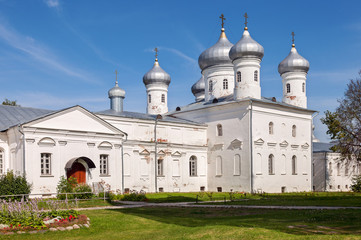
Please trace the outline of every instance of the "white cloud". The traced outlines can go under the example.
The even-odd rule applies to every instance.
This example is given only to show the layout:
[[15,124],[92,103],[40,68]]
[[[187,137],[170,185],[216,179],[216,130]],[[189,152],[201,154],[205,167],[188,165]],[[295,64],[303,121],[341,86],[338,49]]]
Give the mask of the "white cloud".
[[58,8],[60,7],[60,3],[59,0],[44,0],[44,1],[47,5],[48,7],[53,8]]
[[182,52],[176,49],[172,48],[163,47],[159,47],[159,49],[162,49],[170,52],[182,58],[192,64],[197,64],[197,60],[194,59],[188,56]]
[[65,63],[61,62],[58,57],[54,55],[50,49],[43,45],[39,43],[33,38],[28,36],[24,36],[16,31],[0,23],[0,40],[2,40],[10,46],[16,49],[43,64],[44,64],[53,69],[63,73],[71,77],[73,77],[83,81],[90,82],[96,82],[84,71],[69,66]]

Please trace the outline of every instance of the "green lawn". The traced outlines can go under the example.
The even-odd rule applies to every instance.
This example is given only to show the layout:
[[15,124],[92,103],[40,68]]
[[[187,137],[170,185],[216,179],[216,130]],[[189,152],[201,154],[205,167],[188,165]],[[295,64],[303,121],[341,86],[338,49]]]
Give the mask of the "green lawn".
[[115,210],[95,210],[82,212],[89,216],[92,224],[90,229],[83,229],[66,232],[48,232],[43,234],[6,236],[1,236],[2,239],[114,239],[219,239],[361,239],[361,210],[271,210],[249,209],[173,208],[146,207],[148,208],[139,208]]

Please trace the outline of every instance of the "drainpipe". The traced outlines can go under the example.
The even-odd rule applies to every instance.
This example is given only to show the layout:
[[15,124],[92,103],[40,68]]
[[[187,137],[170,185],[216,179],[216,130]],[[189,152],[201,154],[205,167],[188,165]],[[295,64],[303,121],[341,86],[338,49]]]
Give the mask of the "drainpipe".
[[253,103],[251,99],[250,100],[250,105],[251,105],[249,117],[250,125],[250,129],[249,133],[250,137],[250,189],[252,194],[253,192],[253,142],[252,121],[253,121],[252,117]]
[[128,134],[124,132],[125,136],[126,137],[124,141],[122,139],[121,150],[121,159],[122,175],[121,173],[122,179],[122,194],[124,194],[124,146],[123,146],[126,141],[127,141],[128,135]]
[[162,117],[159,113],[156,117],[155,122],[154,129],[154,133],[155,149],[155,193],[157,193],[157,137],[156,133],[157,125],[159,119],[162,119]]
[[314,134],[313,129],[313,119],[317,116],[318,116],[319,113],[317,112],[313,117],[312,115],[311,126],[311,145],[310,143],[311,147],[311,191],[313,191],[313,185],[314,181],[313,174],[314,176],[313,172],[314,174],[313,163],[312,165],[313,161],[313,138],[312,138]]
[[18,125],[18,130],[21,134],[23,137],[23,150],[22,148],[23,152],[23,175],[26,175],[25,166],[25,137],[24,133],[22,129],[22,126],[20,125]]

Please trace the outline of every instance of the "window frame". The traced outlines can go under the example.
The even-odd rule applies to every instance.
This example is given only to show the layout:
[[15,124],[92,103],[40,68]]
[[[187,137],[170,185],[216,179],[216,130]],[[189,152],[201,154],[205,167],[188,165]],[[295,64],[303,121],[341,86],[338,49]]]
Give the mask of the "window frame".
[[274,155],[272,154],[270,154],[268,158],[268,174],[271,175],[275,175],[274,162]]
[[274,123],[273,122],[269,122],[269,135],[273,135],[274,133]]
[[213,90],[213,81],[211,80],[210,79],[208,89],[208,90],[210,94]]
[[[40,168],[40,175],[43,176],[52,176],[52,154],[47,152],[45,153],[46,152],[39,154],[41,155]],[[48,162],[45,161],[49,160],[48,161]],[[49,166],[46,166],[47,165]]]
[[0,149],[0,175],[4,174],[4,167],[5,157],[4,150],[2,149]]
[[290,93],[291,92],[291,88],[290,83],[287,83],[286,86],[286,93]]
[[223,136],[223,128],[222,124],[217,124],[217,136]]
[[107,176],[111,175],[109,173],[109,155],[107,154],[100,154],[99,156],[100,168],[99,166],[100,172],[100,176]]
[[193,155],[189,158],[189,176],[193,177],[197,176],[197,157]]
[[255,70],[254,73],[254,81],[257,82],[258,82],[258,70]]
[[292,175],[297,175],[297,159],[296,155],[293,155],[292,158],[292,165],[291,163],[292,167],[291,165],[292,169]]
[[157,177],[164,177],[164,159],[158,159],[157,162]]
[[164,103],[165,103],[165,94],[162,94],[161,97],[161,102]]
[[238,71],[237,74],[237,82],[241,82],[242,80],[242,78],[241,71]]
[[292,137],[296,137],[297,135],[297,129],[296,125],[293,125],[292,128]]
[[228,80],[227,79],[223,79],[223,90],[228,90]]
[[151,94],[148,94],[148,103],[151,103],[152,97],[151,99]]
[[302,83],[302,92],[305,93],[305,83]]

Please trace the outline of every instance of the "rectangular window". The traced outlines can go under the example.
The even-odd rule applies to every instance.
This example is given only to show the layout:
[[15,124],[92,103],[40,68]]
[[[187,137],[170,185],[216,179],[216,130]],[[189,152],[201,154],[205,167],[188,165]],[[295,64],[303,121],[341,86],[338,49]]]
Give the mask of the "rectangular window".
[[157,166],[157,176],[164,176],[163,167],[163,163],[164,163],[163,159],[158,159]]
[[234,175],[237,176],[241,175],[241,166],[240,155],[236,154],[234,157]]
[[41,175],[51,175],[51,154],[49,153],[41,153]]
[[218,176],[222,175],[222,159],[219,155],[216,159],[216,176]]
[[178,159],[174,159],[173,162],[173,167],[172,165],[173,172],[173,176],[180,176],[180,170],[179,161]]
[[100,175],[109,175],[108,168],[108,155],[103,154],[101,155],[100,156]]
[[4,152],[0,150],[0,174],[3,174],[3,172],[4,166],[3,168],[4,160]]

